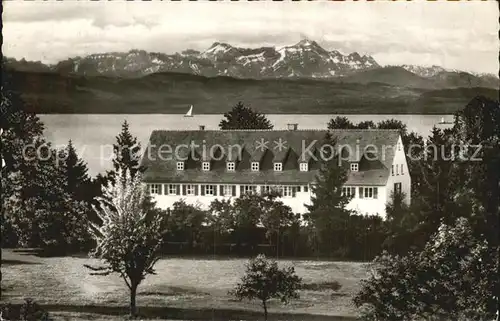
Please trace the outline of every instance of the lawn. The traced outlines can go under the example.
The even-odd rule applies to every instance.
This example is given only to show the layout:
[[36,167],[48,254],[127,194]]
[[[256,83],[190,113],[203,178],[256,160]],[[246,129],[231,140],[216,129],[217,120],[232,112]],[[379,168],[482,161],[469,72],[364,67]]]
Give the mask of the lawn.
[[[59,320],[123,320],[127,312],[128,290],[122,280],[116,276],[92,276],[83,264],[99,264],[96,260],[83,257],[59,257],[53,258],[39,257],[29,253],[2,249],[2,302],[20,303],[24,297],[30,297],[57,316]],[[139,287],[137,303],[139,308],[139,313],[148,317],[177,319],[260,319],[261,308],[258,302],[237,302],[227,292],[234,287],[242,275],[246,259],[178,258],[166,258],[159,261],[156,266],[157,275],[150,275]],[[270,319],[331,320],[341,320],[352,319],[357,313],[351,302],[352,296],[358,288],[360,279],[367,276],[366,264],[349,262],[293,261],[279,261],[284,265],[293,265],[306,285],[300,292],[300,298],[286,305],[276,302],[270,303]]]

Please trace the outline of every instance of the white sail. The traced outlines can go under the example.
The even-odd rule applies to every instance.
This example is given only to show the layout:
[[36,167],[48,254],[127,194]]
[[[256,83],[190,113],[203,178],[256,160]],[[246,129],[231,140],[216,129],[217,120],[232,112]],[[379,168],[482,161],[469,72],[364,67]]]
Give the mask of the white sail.
[[185,114],[185,117],[192,117],[193,107],[191,104],[189,111]]

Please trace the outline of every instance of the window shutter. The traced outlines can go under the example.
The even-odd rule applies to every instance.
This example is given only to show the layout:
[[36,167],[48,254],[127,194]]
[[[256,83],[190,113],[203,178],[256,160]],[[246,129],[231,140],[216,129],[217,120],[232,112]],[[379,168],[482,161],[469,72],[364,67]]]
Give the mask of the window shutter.
[[186,185],[183,185],[182,188],[182,195],[186,195],[187,192],[186,191],[187,188]]
[[359,198],[364,198],[363,191],[363,187],[359,187]]
[[244,186],[242,185],[240,185],[240,196],[244,194]]
[[234,184],[232,187],[232,196],[236,196],[236,187]]
[[217,185],[212,185],[213,191],[213,195],[216,196],[217,196]]
[[296,186],[293,186],[292,189],[292,197],[296,197],[297,188],[300,188]]
[[198,194],[198,185],[193,185],[194,189],[194,195],[197,196]]
[[379,188],[375,187],[373,189],[373,198],[376,199],[378,198],[378,189]]
[[225,196],[224,193],[224,185],[220,185],[220,191],[219,195],[224,196]]
[[180,185],[176,185],[176,195],[180,195]]
[[[201,185],[201,193],[200,191],[201,196],[204,196],[205,194],[205,185]],[[195,194],[196,196],[196,191]]]
[[352,187],[351,190],[351,195],[354,199],[355,197],[356,191],[355,187]]

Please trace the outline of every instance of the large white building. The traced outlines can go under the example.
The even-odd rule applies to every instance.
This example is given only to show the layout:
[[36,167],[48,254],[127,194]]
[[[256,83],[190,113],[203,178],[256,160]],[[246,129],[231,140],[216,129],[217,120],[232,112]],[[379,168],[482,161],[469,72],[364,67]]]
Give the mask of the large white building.
[[[152,134],[141,164],[146,167],[144,178],[159,207],[168,208],[175,202],[182,199],[191,204],[198,204],[206,209],[215,198],[233,199],[247,192],[261,192],[275,189],[281,192],[283,202],[291,207],[294,212],[303,214],[307,211],[305,205],[309,203],[311,198],[311,185],[315,183],[321,160],[330,158],[331,150],[335,151],[335,162],[339,159],[348,169],[348,179],[343,188],[343,192],[353,196],[348,206],[361,214],[376,214],[385,217],[385,206],[392,192],[403,192],[406,196],[406,202],[410,202],[411,181],[401,138],[397,130],[299,130],[295,124],[291,124],[287,130],[205,130],[202,125],[199,130],[187,130],[179,131],[155,130]],[[333,145],[326,138],[327,132],[337,142]]]

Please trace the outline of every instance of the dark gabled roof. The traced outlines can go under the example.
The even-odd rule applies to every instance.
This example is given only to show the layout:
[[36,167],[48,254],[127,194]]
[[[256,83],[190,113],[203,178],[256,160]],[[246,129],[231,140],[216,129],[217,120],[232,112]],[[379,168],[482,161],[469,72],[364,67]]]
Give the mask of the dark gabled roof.
[[284,163],[286,160],[291,150],[291,148],[285,148],[283,149],[274,151],[273,163]]
[[[389,176],[387,169],[376,169],[372,170],[368,170],[356,172],[351,172],[345,185],[359,186],[368,185],[377,185],[379,186],[386,185]],[[371,182],[368,184],[365,182]]]
[[[325,142],[327,130],[192,130],[178,131],[156,130],[151,133],[149,144],[142,160],[142,165],[146,167],[144,180],[148,182],[191,182],[280,184],[302,184],[313,182],[317,174],[317,166],[310,166],[309,172],[300,172],[298,163],[302,161],[301,157],[304,152],[307,161],[315,162],[307,151],[307,147],[314,143],[309,150],[317,156],[321,147]],[[348,161],[360,161],[365,147],[370,144],[381,150],[383,146],[395,146],[399,137],[398,130],[335,130],[331,132],[337,143],[336,149],[342,146],[348,146],[352,151],[349,155]],[[203,142],[208,153],[213,145],[223,146],[224,156],[218,160],[210,159],[213,164],[210,171],[202,171],[200,165],[187,164],[185,171],[177,171],[175,153],[176,147],[182,144],[188,145],[192,142],[201,145]],[[385,150],[385,157],[380,163],[381,168],[364,171],[350,173],[347,184],[354,185],[385,185],[389,176],[394,154],[394,147]],[[240,156],[236,172],[226,172],[225,161],[236,160]],[[281,172],[275,172],[272,165],[272,161],[279,161],[286,164]],[[250,170],[250,164],[253,160],[261,162],[260,171],[254,172]],[[257,142],[262,139],[268,142],[266,150],[259,149]],[[280,150],[274,142],[280,139],[287,144]],[[161,145],[168,145],[173,153],[167,156],[169,148],[164,148],[160,151]],[[198,147],[196,155],[203,156]],[[185,148],[178,149],[185,154]]]
[[395,152],[395,147],[400,136],[398,130],[386,130],[372,129],[358,130],[355,129],[351,130],[334,130],[330,131],[337,142],[337,147],[340,148],[344,147],[350,149],[349,158],[349,162],[359,162],[363,156],[363,152],[367,147],[370,151],[370,145],[375,146],[380,153],[382,163],[389,169],[391,167]]

